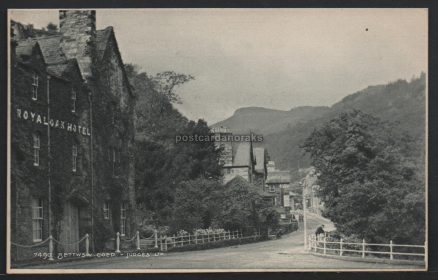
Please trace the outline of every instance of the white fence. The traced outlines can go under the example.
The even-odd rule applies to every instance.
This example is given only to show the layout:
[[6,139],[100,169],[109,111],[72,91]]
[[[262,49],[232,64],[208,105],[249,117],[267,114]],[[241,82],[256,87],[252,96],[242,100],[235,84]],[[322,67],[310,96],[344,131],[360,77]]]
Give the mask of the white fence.
[[[346,255],[364,258],[373,258],[385,256],[391,260],[398,259],[405,259],[409,258],[412,260],[420,260],[425,261],[426,245],[393,244],[392,239],[388,244],[366,243],[364,238],[361,243],[353,242],[345,242],[342,238],[338,241],[334,240],[329,240],[325,235],[317,236],[313,234],[308,237],[308,250],[327,255],[335,255],[344,256]],[[400,248],[404,248],[402,253]]]
[[120,235],[121,234],[117,233],[116,240],[116,253],[120,253],[121,243],[125,242],[129,243],[135,240],[136,250],[158,248],[162,251],[166,251],[170,248],[178,247],[182,247],[195,244],[203,244],[221,241],[222,240],[242,239],[249,238],[256,238],[261,235],[255,235],[244,237],[242,231],[226,231],[215,233],[197,234],[193,235],[191,234],[176,236],[158,236],[156,231],[149,237],[145,238],[140,236],[138,230],[135,235],[130,239],[121,239]]

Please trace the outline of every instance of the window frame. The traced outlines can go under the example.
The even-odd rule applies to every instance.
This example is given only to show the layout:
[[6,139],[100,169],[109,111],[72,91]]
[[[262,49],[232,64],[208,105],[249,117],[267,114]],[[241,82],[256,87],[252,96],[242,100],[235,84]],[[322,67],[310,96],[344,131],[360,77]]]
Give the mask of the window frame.
[[72,105],[71,112],[74,113],[76,112],[76,108],[77,94],[76,90],[73,87],[71,91],[71,95]]
[[33,139],[33,166],[39,166],[40,164],[40,152],[41,144],[40,134],[38,133],[33,133],[32,137]]
[[32,201],[32,238],[33,242],[38,242],[42,241],[43,234],[43,230],[44,212],[43,202],[41,198],[33,198]]
[[110,205],[109,201],[104,201],[103,208],[103,215],[104,220],[110,220],[110,214],[111,216],[110,209]]
[[32,86],[32,100],[38,100],[38,93],[39,81],[39,77],[37,73],[33,73]]
[[73,172],[77,172],[77,164],[78,150],[78,146],[75,144],[73,144],[72,149],[72,170]]
[[270,184],[269,186],[268,184],[268,192],[270,192],[275,193],[276,191],[275,185],[274,184]]
[[127,221],[126,214],[126,203],[124,202],[122,202],[120,208],[120,234],[121,236],[125,236],[126,234],[126,219]]

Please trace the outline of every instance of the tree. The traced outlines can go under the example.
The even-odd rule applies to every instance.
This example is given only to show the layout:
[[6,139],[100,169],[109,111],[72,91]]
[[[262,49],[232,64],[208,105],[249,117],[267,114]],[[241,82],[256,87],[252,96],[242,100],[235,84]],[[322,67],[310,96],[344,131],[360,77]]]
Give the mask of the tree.
[[57,31],[58,29],[57,25],[51,22],[49,23],[48,23],[46,27],[47,31]]
[[350,112],[344,113],[326,123],[321,127],[315,130],[304,143],[303,148],[311,157],[313,165],[320,174],[318,180],[320,188],[319,194],[326,208],[323,214],[332,220],[340,232],[348,236],[353,235],[375,242],[386,242],[391,239],[398,242],[423,244],[424,240],[425,215],[424,210],[424,182],[421,175],[425,165],[418,164],[417,154],[413,148],[416,144],[414,140],[389,123],[385,123],[370,115],[355,110]]
[[223,193],[223,186],[218,181],[204,178],[196,178],[198,179],[182,182],[177,186],[173,214],[173,220],[172,224],[173,232],[183,229],[189,232],[199,228],[207,228],[211,227],[214,221],[220,212]]
[[227,230],[242,230],[247,234],[252,234],[256,231],[260,231],[266,233],[268,228],[273,228],[277,226],[279,222],[279,215],[274,208],[264,201],[260,194],[256,191],[256,187],[250,184],[250,183],[240,176],[237,176],[225,185],[224,196],[222,203],[222,211],[218,219],[218,223]]
[[155,90],[162,93],[167,99],[171,103],[182,103],[180,97],[175,93],[174,89],[178,86],[186,83],[191,80],[194,80],[194,77],[190,75],[176,73],[173,71],[166,71],[157,74],[152,80],[154,82]]
[[176,144],[175,140],[177,135],[201,135],[206,136],[210,134],[210,129],[204,120],[190,121],[174,108],[172,103],[178,99],[175,88],[192,79],[191,75],[179,74],[169,71],[152,76],[140,71],[136,65],[126,65],[126,72],[132,86],[138,98],[135,110],[136,116],[136,190],[138,194],[137,202],[147,215],[149,220],[156,225],[167,225],[175,221],[174,217],[177,197],[176,190],[192,181],[196,183],[198,178],[218,179],[220,175],[219,152],[215,149],[214,142],[183,142]]

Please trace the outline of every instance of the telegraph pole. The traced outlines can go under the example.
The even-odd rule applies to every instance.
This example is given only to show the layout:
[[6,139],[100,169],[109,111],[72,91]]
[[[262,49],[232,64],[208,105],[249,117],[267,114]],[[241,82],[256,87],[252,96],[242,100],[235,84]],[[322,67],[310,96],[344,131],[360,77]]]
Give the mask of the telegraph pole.
[[303,219],[304,237],[304,249],[306,249],[307,243],[307,225],[306,208],[306,202],[305,195],[306,181],[304,180],[302,184],[303,186],[303,190],[302,194],[303,198]]

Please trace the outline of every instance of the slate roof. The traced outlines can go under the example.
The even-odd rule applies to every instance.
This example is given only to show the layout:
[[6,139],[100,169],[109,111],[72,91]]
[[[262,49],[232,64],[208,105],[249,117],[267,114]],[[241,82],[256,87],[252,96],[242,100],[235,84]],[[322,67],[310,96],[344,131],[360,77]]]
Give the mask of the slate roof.
[[36,45],[36,41],[22,40],[17,42],[16,51],[16,52],[17,57],[26,56],[31,56],[33,51],[34,46]]
[[47,72],[52,75],[58,77],[63,78],[68,80],[72,79],[72,74],[76,71],[78,71],[78,75],[80,76],[80,71],[77,65],[77,63],[76,59],[70,59],[63,62],[56,64],[48,65],[47,68]]
[[62,36],[52,36],[48,37],[44,37],[36,38],[39,44],[46,63],[47,64],[57,64],[62,63],[67,61],[66,57],[62,51],[60,45],[61,40]]
[[258,147],[253,149],[254,155],[256,160],[255,171],[263,173],[265,170],[265,149],[263,148]]
[[238,144],[233,162],[233,166],[250,166],[250,151],[251,147],[250,143],[246,142],[243,142]]
[[290,183],[290,175],[288,171],[270,171],[272,172],[268,172],[267,181],[266,179],[266,184],[273,184],[278,183],[285,184]]
[[113,31],[113,28],[110,26],[104,29],[96,31],[96,48],[98,59],[100,62],[102,60],[107,46],[108,41],[110,36]]

